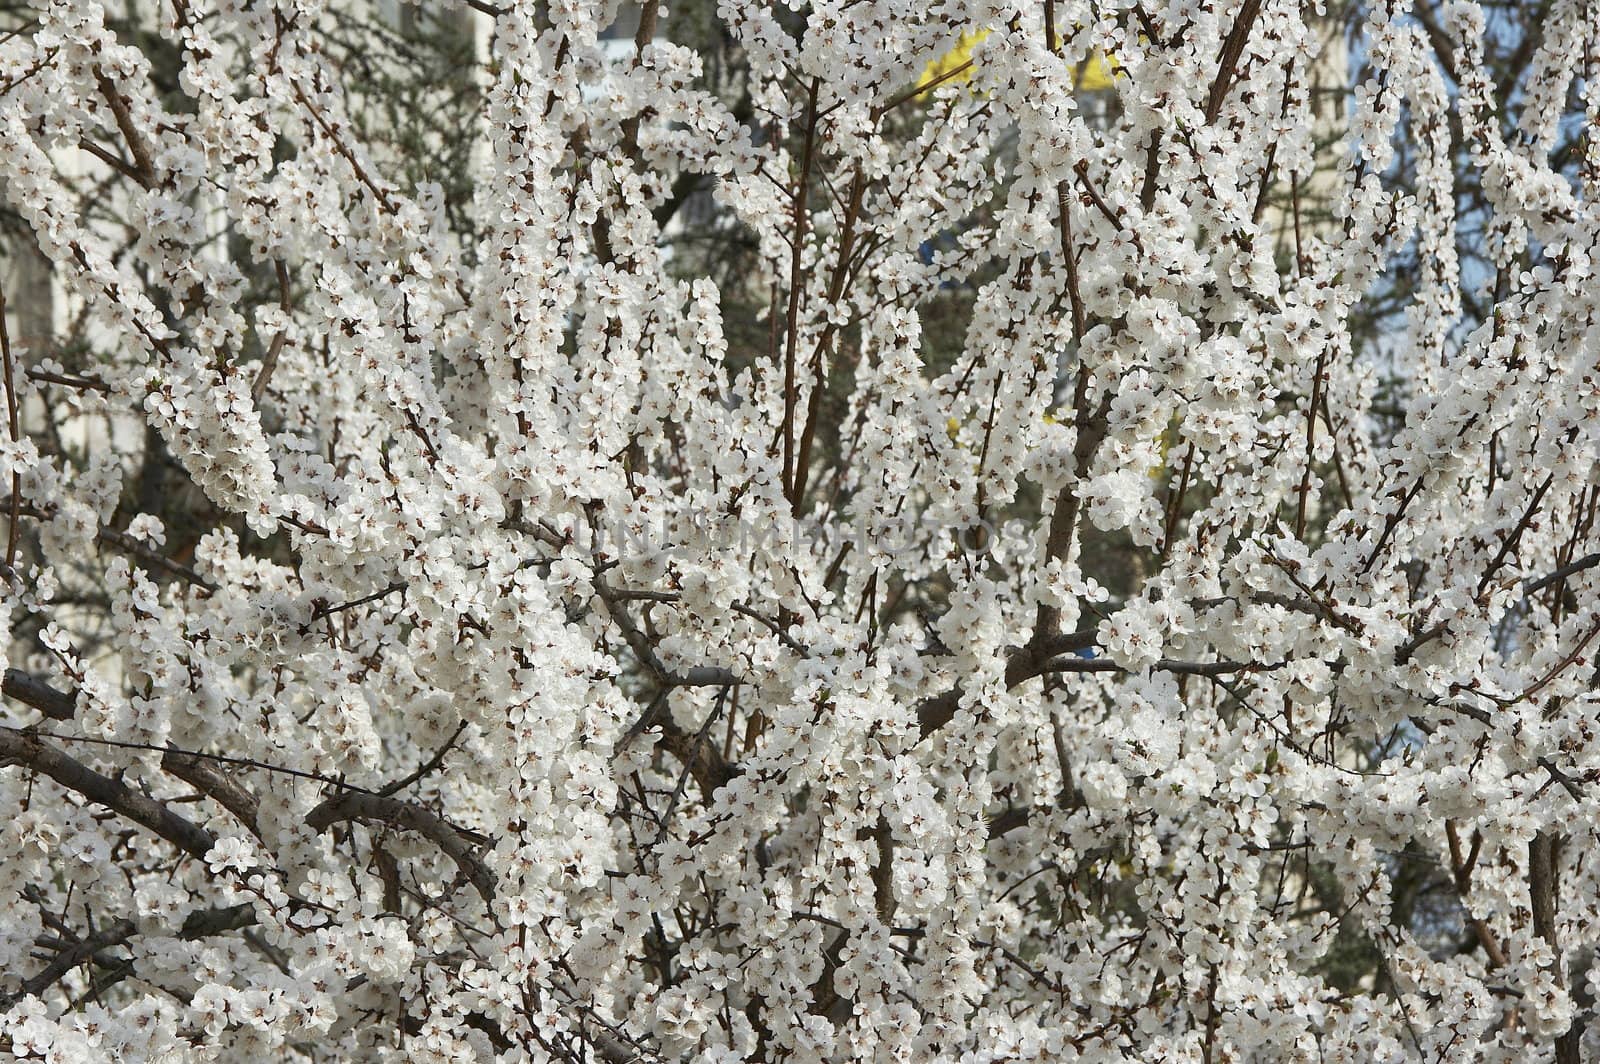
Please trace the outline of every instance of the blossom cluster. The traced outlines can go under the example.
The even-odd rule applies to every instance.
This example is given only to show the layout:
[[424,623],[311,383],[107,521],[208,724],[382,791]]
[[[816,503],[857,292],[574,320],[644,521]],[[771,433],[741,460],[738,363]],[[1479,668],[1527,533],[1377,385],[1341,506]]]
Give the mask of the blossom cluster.
[[[0,1053],[19,1060],[951,1061],[1578,1060],[1600,1055],[1600,526],[1600,149],[1599,15],[1579,0],[1550,3],[1513,88],[1494,80],[1498,28],[1475,2],[1361,4],[1347,68],[1342,29],[1296,0],[691,3],[499,0],[450,8],[481,41],[476,123],[459,134],[473,195],[460,203],[374,142],[347,36],[396,34],[367,0],[169,0],[108,12],[99,0],[42,0],[0,40],[0,187],[81,343],[48,351],[1,323],[9,433],[0,441],[7,670],[0,752]],[[1330,125],[1311,86],[1331,63],[1349,106]],[[971,51],[960,78],[918,80],[960,41]],[[1092,109],[1075,73],[1091,61],[1112,71]]]

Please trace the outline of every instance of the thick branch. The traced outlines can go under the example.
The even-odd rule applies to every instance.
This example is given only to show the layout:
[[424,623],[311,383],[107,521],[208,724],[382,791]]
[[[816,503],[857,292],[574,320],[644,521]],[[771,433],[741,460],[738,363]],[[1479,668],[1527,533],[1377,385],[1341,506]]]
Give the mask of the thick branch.
[[636,658],[662,682],[670,686],[731,686],[742,682],[731,670],[710,666],[697,666],[681,671],[673,671],[661,661],[647,635],[633,622],[624,604],[628,593],[618,591],[597,575],[593,581],[594,590],[607,605],[609,614],[620,630]]
[[[1095,645],[1095,630],[1088,629],[1037,638],[1025,646],[1016,648],[1008,658],[1005,679],[1008,689],[1044,673],[1044,663],[1059,655],[1091,648]],[[943,694],[926,699],[918,705],[916,712],[922,736],[927,737],[947,724],[953,718],[964,690],[958,686]]]
[[[1534,929],[1551,948],[1555,958],[1553,974],[1558,985],[1565,986],[1566,982],[1564,959],[1556,924],[1558,901],[1557,857],[1560,839],[1549,831],[1542,831],[1530,842],[1528,852],[1528,881]],[[1579,1064],[1579,1038],[1582,1029],[1575,1023],[1555,1038],[1555,1058],[1558,1064]]]
[[41,972],[24,981],[18,992],[0,996],[0,1009],[8,1008],[23,997],[39,995],[57,982],[73,969],[89,961],[100,951],[120,945],[135,934],[137,929],[133,921],[124,918],[99,932],[78,941],[59,952]]
[[1600,565],[1600,553],[1592,553],[1567,564],[1542,577],[1529,581],[1525,586],[1525,594],[1534,594],[1577,573]]
[[221,770],[217,762],[208,758],[184,752],[172,751],[163,755],[162,769],[187,783],[225,808],[256,837],[261,838],[257,820],[259,805],[258,798]]
[[487,903],[493,901],[496,883],[494,875],[461,830],[422,806],[397,799],[359,792],[344,791],[322,802],[307,815],[305,823],[318,832],[325,831],[335,823],[353,821],[386,823],[421,835],[436,843],[467,877]]
[[674,723],[667,714],[663,714],[658,723],[662,735],[661,746],[686,767],[707,800],[719,789],[733,780],[740,772],[724,759],[713,743],[705,742],[703,735],[690,735]]
[[[1458,831],[1453,821],[1446,821],[1446,834],[1452,875],[1461,904],[1466,908],[1471,890],[1472,873],[1482,846],[1482,835],[1475,832],[1470,853],[1464,854]],[[1469,908],[1466,920],[1494,969],[1507,967],[1507,958],[1486,921],[1471,913]]]
[[[1005,678],[1008,689],[1044,674],[1065,673],[1107,673],[1127,671],[1124,667],[1105,657],[1082,658],[1077,652],[1096,647],[1093,629],[1060,635],[1016,649],[1008,661]],[[1150,669],[1177,675],[1219,676],[1245,672],[1270,671],[1281,668],[1282,664],[1266,664],[1225,660],[1209,661],[1188,661],[1173,659],[1160,659]],[[924,738],[948,724],[959,706],[963,688],[959,687],[925,700],[916,709],[919,725]]]
[[208,831],[172,811],[164,804],[129,788],[120,782],[93,770],[27,732],[9,728],[0,728],[0,766],[20,765],[46,775],[65,788],[144,827],[191,855],[203,859],[216,843]]
[[1237,71],[1237,66],[1261,6],[1260,0],[1245,0],[1223,45],[1219,59],[1219,67],[1209,91],[1206,108],[1206,120],[1208,125],[1215,124]]
[[61,691],[21,670],[9,668],[5,671],[3,683],[0,687],[4,694],[37,710],[49,718],[60,721],[72,720],[75,712],[75,696]]

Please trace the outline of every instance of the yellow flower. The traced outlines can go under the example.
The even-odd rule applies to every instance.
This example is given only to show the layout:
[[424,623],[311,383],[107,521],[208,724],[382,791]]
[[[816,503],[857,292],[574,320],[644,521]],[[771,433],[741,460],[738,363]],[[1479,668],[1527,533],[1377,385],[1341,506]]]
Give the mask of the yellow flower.
[[[948,83],[961,84],[969,82],[976,65],[972,51],[991,33],[990,28],[974,31],[964,31],[950,51],[930,62],[917,82],[917,86],[927,92],[937,86]],[[1075,74],[1075,87],[1081,91],[1092,92],[1109,90],[1113,86],[1116,75],[1123,69],[1113,56],[1109,57],[1096,50],[1081,64]]]
[[1090,54],[1075,75],[1075,87],[1080,91],[1093,92],[1110,90],[1113,86],[1116,75],[1122,72],[1122,67],[1113,56],[1107,56],[1098,50]]

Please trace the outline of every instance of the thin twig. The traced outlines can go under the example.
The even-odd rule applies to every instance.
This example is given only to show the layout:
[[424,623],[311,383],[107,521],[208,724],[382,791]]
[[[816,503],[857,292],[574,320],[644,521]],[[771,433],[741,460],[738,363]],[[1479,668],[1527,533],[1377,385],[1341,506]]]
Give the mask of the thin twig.
[[[0,354],[3,358],[3,375],[6,392],[7,421],[11,442],[15,445],[20,444],[21,434],[14,371],[14,363],[6,318],[7,304],[4,288],[0,285]],[[11,475],[9,524],[6,543],[5,566],[8,575],[14,573],[19,538],[21,489],[20,471],[14,468]]]
[[445,757],[468,726],[468,722],[463,720],[429,760],[405,777],[378,790],[377,795],[387,797],[405,789],[439,768]]
[[276,275],[279,288],[280,305],[286,319],[274,336],[265,354],[262,365],[252,389],[253,399],[259,404],[265,392],[287,338],[288,318],[292,311],[290,278],[287,265],[282,259],[276,261]]

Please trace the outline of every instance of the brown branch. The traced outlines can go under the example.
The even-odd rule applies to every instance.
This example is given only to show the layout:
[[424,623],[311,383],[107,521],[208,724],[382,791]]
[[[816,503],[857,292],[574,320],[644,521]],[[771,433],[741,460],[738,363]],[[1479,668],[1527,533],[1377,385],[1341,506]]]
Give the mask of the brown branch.
[[[634,56],[632,65],[636,70],[643,61],[643,51],[655,37],[659,16],[660,0],[645,0],[641,5],[639,21],[634,38]],[[638,165],[643,162],[638,145],[638,136],[644,110],[625,118],[622,126],[621,147],[624,155]]]
[[152,744],[105,739],[87,736],[48,734],[39,737],[62,742],[72,742],[134,750],[142,750],[170,754],[176,754],[199,758],[214,762],[286,775],[364,794],[374,794],[371,790],[319,773],[295,769],[253,759]]
[[[1119,210],[1112,208],[1103,198],[1089,176],[1089,167],[1087,159],[1081,159],[1074,167],[1079,184],[1099,213],[1109,221],[1118,232],[1124,231],[1125,226]],[[1138,234],[1130,234],[1135,245],[1139,245]]]
[[[1471,888],[1472,872],[1482,845],[1482,835],[1474,831],[1473,845],[1470,854],[1464,856],[1458,831],[1454,821],[1446,821],[1445,827],[1452,875],[1460,901],[1465,908]],[[1482,918],[1472,915],[1468,909],[1468,923],[1494,969],[1507,966],[1506,957],[1488,925]]]
[[1441,621],[1413,637],[1397,647],[1394,658],[1395,665],[1405,665],[1421,647],[1445,634],[1449,627],[1448,621]]
[[[1005,679],[1008,689],[1042,674],[1044,664],[1058,655],[1091,648],[1095,645],[1096,630],[1087,629],[1045,637],[1037,637],[1027,645],[1014,649],[1008,657]],[[925,738],[949,723],[959,706],[963,688],[958,686],[942,694],[925,699],[917,706],[916,713],[921,734]]]
[[[395,581],[376,591],[364,596],[333,605],[322,602],[317,603],[314,607],[310,622],[312,624],[334,614],[382,599],[396,592],[405,590],[407,586],[404,582]],[[309,631],[309,625],[302,631]]]
[[165,556],[129,534],[111,529],[100,529],[96,537],[98,541],[130,555],[152,567],[200,588],[214,592],[218,589],[218,585],[202,576],[194,570]]
[[[1007,667],[1006,680],[1008,688],[1040,675],[1066,673],[1122,673],[1130,671],[1106,657],[1085,658],[1072,654],[1055,656],[1041,655],[1025,646]],[[1160,659],[1149,670],[1187,676],[1215,677],[1243,673],[1276,671],[1286,666],[1288,662],[1268,663],[1240,662],[1231,660],[1195,661]],[[958,687],[920,703],[917,709],[918,723],[924,738],[948,724],[958,708],[962,690]]]
[[1476,590],[1476,597],[1481,597],[1487,589],[1494,575],[1507,558],[1518,546],[1522,535],[1531,524],[1538,511],[1544,496],[1552,485],[1554,473],[1546,476],[1535,491],[1517,524],[1501,543],[1496,554],[1481,577]]
[[1086,331],[1086,323],[1084,306],[1080,291],[1071,220],[1070,202],[1072,198],[1068,182],[1064,180],[1057,183],[1058,222],[1063,264],[1066,274],[1066,284],[1071,310],[1071,318],[1074,341],[1080,345],[1079,353],[1080,363],[1082,358],[1081,343]]
[[[1565,963],[1556,925],[1559,886],[1557,862],[1561,839],[1548,831],[1541,831],[1529,843],[1527,872],[1533,923],[1536,932],[1550,947],[1554,956],[1553,975],[1558,986],[1566,986]],[[1558,1064],[1580,1064],[1578,1040],[1582,1029],[1575,1023],[1555,1038],[1555,1058]]]
[[50,719],[64,721],[73,719],[75,713],[76,695],[63,692],[21,670],[8,668],[0,685],[3,694],[36,709]]
[[1305,465],[1298,488],[1295,523],[1295,534],[1297,538],[1304,539],[1307,514],[1307,508],[1314,458],[1317,411],[1321,401],[1327,368],[1327,356],[1332,343],[1324,343],[1318,352],[1312,385],[1312,393],[1307,406],[1305,436]]
[[[1081,504],[1073,485],[1086,475],[1095,452],[1104,436],[1111,397],[1109,390],[1102,398],[1097,410],[1091,411],[1088,395],[1090,375],[1082,345],[1087,325],[1079,285],[1071,222],[1070,191],[1067,181],[1060,181],[1056,189],[1060,242],[1078,361],[1073,397],[1075,439],[1073,476],[1058,494],[1051,516],[1045,549],[1045,561],[1067,559],[1075,536]],[[1034,640],[1049,639],[1057,634],[1060,613],[1055,607],[1041,604],[1036,612]]]
[[[252,387],[252,395],[255,402],[259,404],[265,392],[286,341],[288,324],[287,319],[274,336],[265,354],[261,368]],[[287,264],[280,259],[276,263],[276,274],[279,290],[280,305],[286,317],[292,313],[291,288]]]
[[101,93],[107,101],[119,130],[132,157],[133,178],[142,186],[148,189],[155,185],[155,170],[148,146],[133,121],[132,115],[127,103],[111,80],[97,70],[96,81]]
[[1159,557],[1164,561],[1171,551],[1178,523],[1182,516],[1182,507],[1188,492],[1197,448],[1192,442],[1186,446],[1184,461],[1176,488],[1174,492],[1169,477],[1169,497],[1163,524],[1163,534]]
[[[1088,370],[1081,362],[1084,353],[1079,352],[1080,364],[1074,402],[1077,437],[1074,444],[1074,477],[1059,493],[1051,517],[1045,551],[1046,560],[1063,560],[1069,556],[1076,533],[1081,502],[1074,484],[1085,476],[1106,430],[1106,415],[1109,410],[1111,394],[1107,393],[1094,413],[1089,412],[1087,397]],[[1041,604],[1037,612],[1035,624],[1035,639],[1048,639],[1054,637],[1059,623],[1059,612],[1055,607]]]
[[215,838],[205,829],[174,812],[164,804],[86,766],[28,732],[0,726],[0,766],[23,766],[47,776],[65,788],[144,827],[190,855],[203,859],[215,844]]
[[693,777],[703,796],[707,799],[739,775],[739,769],[723,758],[713,743],[704,742],[704,733],[691,736],[670,719],[664,711],[654,723],[660,728],[663,749],[681,763]]
[[[190,584],[211,591],[217,591],[217,585],[202,576],[194,570],[163,555],[135,537],[111,528],[101,528],[96,531],[96,539],[99,543],[130,555],[149,566],[181,579]],[[5,503],[18,517],[45,520],[52,518],[56,511],[52,506],[41,509],[22,502],[15,491]]]
[[873,115],[874,121],[909,101],[930,92],[939,86],[971,70],[975,64],[975,60],[970,59],[926,82],[921,82],[909,89],[902,92],[874,110]]
[[351,821],[378,822],[417,833],[434,842],[466,876],[486,902],[494,901],[496,878],[461,829],[421,806],[394,798],[352,791],[345,791],[323,801],[306,815],[305,824],[318,832],[323,832],[336,823]]
[[793,231],[786,319],[786,340],[784,357],[783,462],[782,485],[793,507],[798,507],[798,496],[795,490],[795,446],[794,421],[797,398],[796,368],[800,304],[806,279],[803,267],[803,256],[808,218],[807,207],[809,176],[816,136],[818,81],[813,78],[808,93],[805,134],[793,202]]
[[1460,80],[1454,59],[1454,50],[1448,36],[1439,24],[1432,4],[1425,1],[1413,11],[1414,17],[1423,28],[1441,69],[1452,82],[1459,84]]
[[439,768],[459,737],[469,724],[464,719],[429,760],[408,775],[378,790],[377,795],[387,797],[405,789]]
[[1237,71],[1237,65],[1261,6],[1261,0],[1245,0],[1223,45],[1219,58],[1218,70],[1209,90],[1205,113],[1207,125],[1215,124]]
[[1600,553],[1592,553],[1567,564],[1542,577],[1529,581],[1525,586],[1525,594],[1532,595],[1577,573],[1600,565]]
[[137,925],[131,920],[123,919],[88,937],[72,943],[60,951],[42,971],[23,982],[19,990],[7,995],[0,995],[0,1010],[7,1009],[23,998],[41,994],[65,976],[73,969],[92,960],[96,954],[106,949],[122,945],[137,932]]
[[79,147],[93,155],[117,172],[137,183],[141,183],[139,175],[132,166],[122,159],[114,152],[104,147],[87,137],[80,138]]
[[191,941],[252,926],[257,922],[254,904],[247,902],[227,907],[195,910],[188,914],[179,932],[179,937]]
[[1580,658],[1590,642],[1600,633],[1600,622],[1589,629],[1573,650],[1535,682],[1507,704],[1515,704],[1528,700],[1549,684],[1567,668],[1573,664]]
[[179,751],[170,751],[163,755],[162,766],[164,771],[189,784],[202,794],[214,800],[230,813],[258,839],[262,838],[258,823],[259,801],[257,797],[220,769],[215,761],[203,756]]
[[[252,759],[146,744],[77,736],[47,736],[60,741],[83,742],[120,748],[162,752],[162,768],[217,801],[259,837],[255,822],[259,804],[257,798],[216,766],[231,765],[289,775],[373,797],[383,797],[392,791],[378,793],[318,774],[270,764]],[[51,719],[65,721],[74,718],[76,696],[62,691],[20,670],[6,669],[2,693],[38,710]],[[448,742],[435,758],[409,777],[389,787],[397,790],[432,770],[449,747]],[[451,743],[462,729],[458,728]]]
[[346,162],[359,182],[370,192],[388,214],[393,215],[397,209],[388,190],[378,185],[366,171],[355,154],[311,100],[297,80],[292,85],[294,95],[310,115],[316,126],[334,149]]
[[92,377],[63,375],[39,369],[31,368],[25,372],[28,378],[37,382],[50,383],[83,390],[91,390],[106,394],[112,391],[111,386],[105,382]]
[[1162,138],[1162,132],[1159,128],[1152,131],[1147,147],[1143,178],[1139,199],[1142,211],[1147,214],[1153,209],[1158,187],[1160,167],[1160,149]]
[[632,620],[622,602],[621,595],[598,575],[593,578],[593,587],[601,599],[606,602],[612,620],[616,623],[637,660],[662,682],[672,686],[729,686],[744,682],[729,669],[710,666],[698,666],[680,671],[671,670],[661,661],[649,639]]
[[[21,433],[14,370],[14,360],[6,320],[7,304],[4,289],[0,286],[0,355],[3,359],[3,377],[6,394],[6,409],[9,434],[13,445],[20,443]],[[20,532],[21,473],[14,469],[11,475],[9,523],[5,551],[5,569],[8,580],[14,572]]]
[[[795,508],[800,507],[805,495],[815,436],[820,420],[819,415],[825,382],[825,376],[836,330],[830,321],[817,343],[813,356],[814,380],[805,423],[800,442],[794,479]],[[839,241],[837,261],[830,277],[826,299],[830,307],[837,302],[843,294],[854,243],[855,231],[867,182],[862,169],[858,166],[852,179],[846,213]]]

